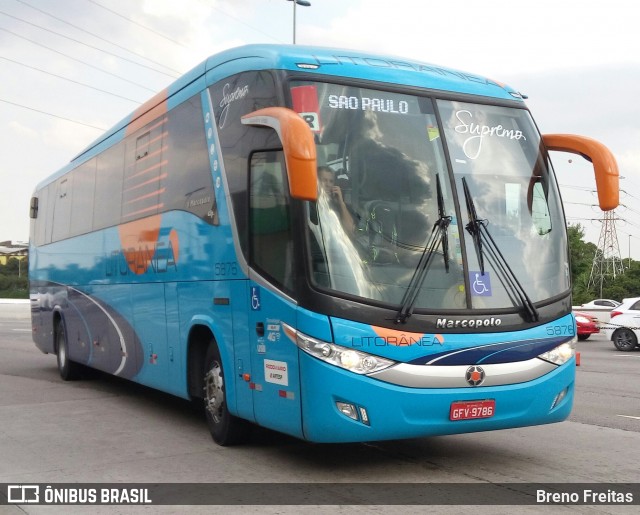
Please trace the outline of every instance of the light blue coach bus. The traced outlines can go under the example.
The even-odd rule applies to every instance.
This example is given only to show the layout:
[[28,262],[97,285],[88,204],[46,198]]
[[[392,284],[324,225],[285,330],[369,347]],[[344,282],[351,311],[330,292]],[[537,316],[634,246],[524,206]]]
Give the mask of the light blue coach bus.
[[519,92],[484,77],[397,58],[315,47],[254,45],[231,49],[207,59],[91,144],[64,168],[38,185],[31,201],[30,274],[33,338],[40,351],[55,354],[62,379],[76,379],[84,366],[98,369],[187,399],[202,400],[212,438],[222,446],[239,442],[253,423],[314,442],[343,442],[406,438],[490,430],[563,421],[570,413],[574,394],[575,342],[567,237],[561,199],[548,150],[578,153],[593,161],[601,208],[608,211],[618,205],[618,171],[611,153],[595,140],[571,135],[540,135]]

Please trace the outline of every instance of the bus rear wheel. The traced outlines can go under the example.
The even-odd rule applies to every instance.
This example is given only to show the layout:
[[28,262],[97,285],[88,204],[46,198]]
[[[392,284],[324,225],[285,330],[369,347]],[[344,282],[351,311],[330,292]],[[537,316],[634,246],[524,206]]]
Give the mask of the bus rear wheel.
[[55,336],[58,370],[61,378],[65,381],[70,381],[78,379],[80,376],[80,365],[70,360],[68,349],[68,345],[64,323],[61,319],[56,327]]
[[204,378],[204,402],[205,414],[209,430],[214,441],[221,446],[227,446],[241,443],[247,438],[250,426],[248,422],[234,416],[228,411],[227,404],[224,372],[219,350],[216,343],[212,341],[209,346],[205,357]]

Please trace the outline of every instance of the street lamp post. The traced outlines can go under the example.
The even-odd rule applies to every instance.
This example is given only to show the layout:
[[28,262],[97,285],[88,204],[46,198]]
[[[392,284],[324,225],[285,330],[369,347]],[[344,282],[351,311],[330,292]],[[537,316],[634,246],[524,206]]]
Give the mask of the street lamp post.
[[293,2],[293,42],[294,46],[296,43],[296,5],[305,6],[311,6],[311,2],[304,0],[287,0]]

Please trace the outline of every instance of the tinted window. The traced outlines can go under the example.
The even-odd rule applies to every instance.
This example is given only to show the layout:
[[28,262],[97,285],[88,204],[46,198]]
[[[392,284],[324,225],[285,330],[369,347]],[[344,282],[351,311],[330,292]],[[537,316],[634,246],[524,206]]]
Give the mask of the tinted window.
[[56,183],[52,183],[46,187],[47,193],[47,200],[46,217],[44,221],[45,229],[45,243],[51,243],[52,239],[53,224],[54,218],[54,210],[56,202],[56,191],[57,187]]
[[93,226],[95,230],[119,224],[120,223],[123,176],[124,144],[120,143],[108,149],[97,157],[97,162],[95,195],[94,218]]
[[163,153],[166,172],[162,178],[164,210],[180,209],[191,212],[209,223],[218,224],[218,217],[207,150],[201,102],[198,94],[169,112],[167,128],[166,147]]
[[74,188],[71,211],[71,220],[70,229],[71,235],[77,235],[86,233],[92,231],[93,217],[94,194],[96,175],[96,159],[94,158],[74,170],[73,175],[73,184]]
[[225,172],[229,187],[240,243],[244,253],[247,257],[248,239],[247,214],[248,210],[247,199],[247,173],[249,155],[255,150],[279,148],[281,144],[275,131],[241,124],[241,116],[261,108],[278,105],[274,76],[269,71],[245,72],[225,79],[210,87],[210,94],[222,152]]
[[52,232],[52,241],[60,240],[69,237],[72,187],[72,175],[66,175],[55,182],[55,202]]
[[262,152],[252,155],[250,175],[250,215],[251,241],[251,260],[253,265],[279,285],[290,291],[293,289],[293,252],[290,207],[284,160],[282,152]]
[[162,180],[167,177],[166,164],[163,153],[167,148],[163,145],[166,135],[166,125],[167,118],[163,116],[126,139],[126,150],[124,164],[124,173],[122,197],[122,221],[127,222],[132,220],[157,213],[162,206],[161,199],[164,189],[161,184]]

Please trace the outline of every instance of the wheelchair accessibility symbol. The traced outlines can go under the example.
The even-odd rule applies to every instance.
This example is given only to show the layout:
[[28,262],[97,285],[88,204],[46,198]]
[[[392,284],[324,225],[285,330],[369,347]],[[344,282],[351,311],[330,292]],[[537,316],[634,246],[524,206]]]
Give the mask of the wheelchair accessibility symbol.
[[260,290],[258,287],[252,286],[251,289],[251,308],[254,312],[261,309],[260,298]]
[[483,276],[480,271],[469,271],[469,280],[471,287],[471,292],[473,296],[492,296],[491,288],[491,284],[489,272],[485,272]]

